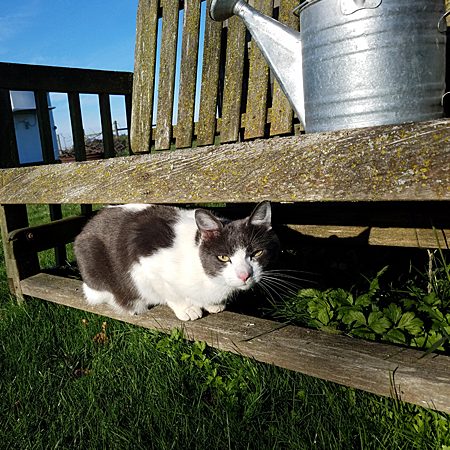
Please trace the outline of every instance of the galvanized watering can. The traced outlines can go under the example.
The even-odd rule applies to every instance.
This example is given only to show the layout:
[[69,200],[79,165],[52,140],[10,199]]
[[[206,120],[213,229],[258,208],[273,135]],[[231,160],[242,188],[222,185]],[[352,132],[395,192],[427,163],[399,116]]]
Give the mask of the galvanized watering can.
[[445,21],[444,0],[305,0],[297,9],[300,19],[300,33],[275,20],[262,14],[242,0],[212,0],[210,15],[213,20],[223,21],[236,14],[243,20],[307,132],[316,132],[427,120],[441,117],[443,113],[442,100],[445,90]]

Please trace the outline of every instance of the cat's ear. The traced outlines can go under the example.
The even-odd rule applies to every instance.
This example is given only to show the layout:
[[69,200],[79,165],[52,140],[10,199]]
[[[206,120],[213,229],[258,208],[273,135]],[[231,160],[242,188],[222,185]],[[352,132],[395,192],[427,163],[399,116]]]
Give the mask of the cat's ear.
[[201,234],[202,239],[207,240],[218,235],[221,231],[223,227],[223,224],[207,210],[197,209],[195,212],[195,218],[197,226]]
[[251,225],[262,226],[266,227],[268,230],[271,229],[271,206],[269,201],[263,201],[257,205],[252,213],[249,218],[249,222]]

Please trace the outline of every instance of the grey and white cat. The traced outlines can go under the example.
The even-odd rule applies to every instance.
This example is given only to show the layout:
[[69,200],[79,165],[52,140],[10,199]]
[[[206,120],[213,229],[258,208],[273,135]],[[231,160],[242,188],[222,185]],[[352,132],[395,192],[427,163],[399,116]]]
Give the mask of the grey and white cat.
[[269,202],[265,201],[256,206],[250,217],[232,221],[217,217],[207,210],[201,209],[191,210],[159,205],[131,204],[105,208],[89,221],[75,241],[75,253],[83,280],[83,290],[89,304],[107,303],[120,310],[135,314],[143,313],[152,305],[167,304],[180,320],[194,320],[202,317],[203,309],[213,314],[225,310],[226,301],[235,293],[249,289],[262,280],[265,268],[276,258],[279,251],[279,241],[271,226],[271,207]]

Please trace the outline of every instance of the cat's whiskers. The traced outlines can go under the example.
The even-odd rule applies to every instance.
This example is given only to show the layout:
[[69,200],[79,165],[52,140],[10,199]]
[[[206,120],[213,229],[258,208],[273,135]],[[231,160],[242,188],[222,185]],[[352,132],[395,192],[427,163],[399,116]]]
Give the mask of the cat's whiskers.
[[287,296],[295,296],[304,283],[311,283],[314,281],[298,276],[301,274],[308,274],[308,272],[292,269],[270,269],[262,271],[261,278],[258,284],[273,302],[275,302],[274,296],[281,299]]
[[272,294],[272,292],[278,296],[281,300],[282,296],[275,289],[268,284],[266,284],[264,280],[262,280],[254,287],[257,287],[263,291],[268,297],[274,305],[276,301]]

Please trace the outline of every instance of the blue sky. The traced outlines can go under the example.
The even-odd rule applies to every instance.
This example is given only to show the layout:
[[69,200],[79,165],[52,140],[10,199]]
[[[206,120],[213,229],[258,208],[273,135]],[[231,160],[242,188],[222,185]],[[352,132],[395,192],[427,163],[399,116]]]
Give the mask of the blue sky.
[[[9,62],[124,71],[133,71],[136,16],[138,0],[0,0],[0,61]],[[71,141],[66,96],[53,94],[50,99],[55,107],[54,116],[59,132],[68,145]],[[82,96],[82,103],[86,135],[100,130],[96,96]],[[125,126],[125,111],[122,98],[112,97],[111,101],[112,105],[113,119],[118,121],[119,127]]]

